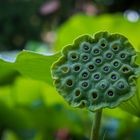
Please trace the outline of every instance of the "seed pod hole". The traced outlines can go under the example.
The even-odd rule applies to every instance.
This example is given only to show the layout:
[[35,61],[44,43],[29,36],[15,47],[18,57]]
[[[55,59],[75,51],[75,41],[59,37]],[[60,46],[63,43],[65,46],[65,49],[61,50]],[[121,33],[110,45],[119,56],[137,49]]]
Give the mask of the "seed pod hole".
[[117,44],[113,44],[115,45],[112,45],[112,50],[114,51],[118,51],[119,50],[119,46]]
[[101,43],[101,45],[103,48],[107,45],[105,43]]
[[107,93],[108,96],[112,97],[114,94],[112,90],[109,90]]
[[96,64],[101,64],[102,62],[103,61],[99,58],[98,58],[96,59],[95,60]]
[[73,67],[73,68],[75,72],[79,72],[81,68],[80,65],[79,66],[78,64]]
[[126,58],[126,54],[124,53],[120,53],[120,57],[121,59],[125,59]]
[[101,90],[105,90],[109,85],[108,79],[104,79],[100,81],[99,82],[96,87]]
[[113,80],[117,80],[118,78],[116,74],[111,74],[111,79]]
[[125,87],[124,83],[121,81],[119,81],[117,85],[119,89],[124,89]]
[[89,56],[87,54],[83,54],[82,57],[83,62],[84,61],[88,61],[89,60]]
[[61,69],[62,72],[64,73],[68,73],[69,71],[69,67],[67,66],[63,66]]
[[111,59],[113,57],[112,53],[108,52],[107,54],[106,52],[106,57],[107,59]]
[[85,82],[81,82],[83,83],[81,84],[83,88],[87,88],[88,86],[88,82],[84,81]]
[[87,54],[86,56],[85,54],[83,57],[83,60],[87,60],[88,58]]
[[97,73],[93,75],[94,80],[99,80],[100,78],[100,74]]
[[94,55],[98,55],[100,52],[101,51],[97,48],[96,48],[92,50],[92,52]]
[[71,52],[70,54],[70,58],[73,62],[74,61],[78,60],[78,54],[75,52]]
[[90,44],[85,42],[85,43],[82,44],[82,49],[84,52],[88,52],[90,49]]
[[126,67],[122,67],[124,68],[122,69],[124,73],[130,72],[129,71],[128,67],[124,66]]
[[84,50],[87,50],[85,51],[89,50],[89,46],[87,46],[86,44],[83,46]]
[[106,73],[110,71],[110,66],[106,65],[103,67],[103,71]]
[[119,62],[118,61],[114,61],[113,64],[114,67],[118,67],[119,66]]
[[77,57],[77,55],[73,54],[71,55],[72,59],[76,59]]
[[90,71],[94,70],[94,65],[90,64],[89,63],[88,68]]
[[73,85],[73,81],[70,79],[69,78],[66,82],[66,84],[69,88],[70,87]]
[[107,41],[105,39],[101,39],[100,41],[100,45],[103,49],[104,48],[107,46]]
[[106,84],[105,83],[101,83],[100,86],[101,89],[105,89],[106,88]]
[[84,79],[88,78],[89,74],[87,71],[83,71],[81,75],[82,75],[82,79]]
[[98,95],[97,92],[92,92],[92,97],[93,99],[97,99]]
[[80,96],[81,93],[80,90],[76,90],[75,93],[75,94],[77,97]]

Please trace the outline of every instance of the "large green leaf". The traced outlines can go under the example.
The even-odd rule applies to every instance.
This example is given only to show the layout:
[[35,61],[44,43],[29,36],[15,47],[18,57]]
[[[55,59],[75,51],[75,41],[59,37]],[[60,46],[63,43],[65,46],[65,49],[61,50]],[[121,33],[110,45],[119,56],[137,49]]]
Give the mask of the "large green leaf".
[[139,50],[140,46],[139,31],[140,33],[140,20],[136,22],[130,22],[126,19],[125,19],[123,15],[115,14],[117,15],[103,15],[91,17],[91,16],[82,15],[78,15],[74,16],[71,18],[61,26],[58,30],[57,39],[55,44],[56,48],[57,51],[61,49],[64,46],[68,44],[71,44],[75,38],[76,38],[80,35],[85,34],[93,34],[100,31],[108,31],[112,33],[117,33],[122,34],[128,38],[130,40],[137,50]]
[[50,68],[53,62],[58,58],[60,54],[59,53],[52,55],[47,55],[39,54],[34,52],[28,51],[21,51],[17,56],[15,61],[11,62],[1,58],[0,61],[0,78],[3,79],[6,77],[8,80],[8,78],[10,79],[11,78],[6,76],[9,75],[16,73],[19,73],[25,76],[27,76],[34,79],[44,81],[50,84],[52,84],[52,80],[50,70]]
[[8,85],[6,86],[0,87],[0,124],[6,128],[11,129],[15,131],[30,130],[44,131],[45,133],[50,131],[53,132],[60,128],[67,128],[72,132],[80,133],[81,134],[85,131],[83,126],[82,128],[83,123],[87,122],[88,121],[89,123],[88,117],[88,113],[84,111],[78,112],[80,111],[73,110],[66,106],[64,101],[61,97],[54,89],[52,91],[52,86],[50,86],[46,83],[35,80],[20,77],[16,79],[12,85]]

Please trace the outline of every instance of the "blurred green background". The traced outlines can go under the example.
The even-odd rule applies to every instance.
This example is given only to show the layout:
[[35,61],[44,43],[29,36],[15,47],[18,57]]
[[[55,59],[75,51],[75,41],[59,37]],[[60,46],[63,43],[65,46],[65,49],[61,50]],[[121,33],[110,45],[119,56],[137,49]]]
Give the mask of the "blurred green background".
[[[91,125],[94,115],[94,114],[86,110],[76,109],[70,107],[56,91],[52,84],[50,69],[51,64],[59,57],[59,53],[51,56],[49,55],[60,51],[62,47],[73,42],[76,37],[83,34],[89,34],[93,35],[97,32],[102,31],[108,31],[112,33],[120,33],[126,36],[138,52],[140,49],[140,1],[134,0],[123,0],[119,1],[115,0],[7,0],[3,1],[1,0],[0,3],[0,140],[89,140]],[[138,89],[135,96],[130,101],[123,103],[120,107],[113,109],[104,109],[101,130],[101,139],[108,140],[140,140],[140,134],[140,77],[138,80]],[[136,60],[140,65],[140,58]]]

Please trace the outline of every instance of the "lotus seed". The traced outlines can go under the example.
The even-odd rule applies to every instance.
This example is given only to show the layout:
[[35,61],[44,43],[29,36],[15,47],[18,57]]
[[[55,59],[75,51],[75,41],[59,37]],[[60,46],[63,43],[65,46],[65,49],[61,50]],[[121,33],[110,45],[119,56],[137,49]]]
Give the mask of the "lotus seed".
[[107,53],[106,56],[107,58],[111,58],[112,56],[112,54],[111,53]]
[[113,91],[109,90],[111,91],[109,91],[106,93],[110,96],[113,96],[114,95]]
[[80,90],[76,90],[75,93],[76,96],[80,96]]
[[101,63],[101,59],[96,59],[95,62],[99,64]]
[[124,59],[125,57],[126,59],[126,55],[123,53],[121,53],[120,56],[120,58]]
[[120,64],[118,63],[120,62],[116,61],[112,64],[116,67]]
[[99,74],[95,74],[94,76],[94,80],[99,80],[100,79],[100,75]]
[[112,74],[111,77],[114,81],[115,80],[117,79],[117,76],[114,74]]
[[103,69],[105,72],[109,72],[110,69],[109,66],[104,66]]
[[93,53],[94,51],[94,54],[99,54],[100,50],[99,52],[99,49],[94,49]]
[[97,98],[97,94],[98,93],[94,92],[92,94],[93,99],[96,99]]
[[118,85],[118,86],[120,89],[124,89],[124,85],[123,82],[119,82]]
[[95,69],[94,68],[94,65],[90,65],[87,67],[91,70]]
[[79,72],[81,68],[80,67],[79,65],[75,65],[74,67],[74,71],[77,72]]
[[70,80],[67,80],[66,84],[69,86],[72,86],[73,83],[72,80],[68,79]]

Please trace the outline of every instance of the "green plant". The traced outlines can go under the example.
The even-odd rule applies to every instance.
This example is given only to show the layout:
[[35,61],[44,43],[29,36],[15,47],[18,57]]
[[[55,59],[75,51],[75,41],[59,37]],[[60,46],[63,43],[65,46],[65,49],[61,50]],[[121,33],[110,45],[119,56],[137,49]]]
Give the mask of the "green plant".
[[[13,56],[11,52],[7,54],[3,53],[0,57],[0,85],[1,83],[0,92],[0,101],[1,99],[0,107],[1,105],[0,112],[1,116],[0,121],[3,125],[6,130],[9,126],[11,130],[17,130],[24,126],[24,130],[28,130],[28,125],[29,127],[31,123],[31,128],[36,129],[40,128],[44,129],[43,133],[48,133],[52,137],[55,127],[59,128],[64,126],[68,128],[72,133],[74,132],[82,137],[90,132],[88,129],[90,125],[90,121],[89,117],[88,110],[77,110],[73,109],[69,106],[67,106],[63,99],[59,95],[55,90],[52,84],[52,80],[50,72],[50,68],[53,63],[62,55],[59,53],[52,55],[44,55],[29,51],[23,51],[18,53],[16,59],[15,57],[11,59],[7,59],[7,57],[3,57],[3,55],[8,56],[8,57]],[[119,119],[123,123],[124,127],[128,122],[134,125],[139,125],[138,120],[140,117],[140,94],[139,90],[140,80],[140,76],[137,81],[137,90],[135,94],[132,98],[125,102],[121,102],[121,108],[109,109],[104,109],[103,122],[106,116],[111,117]],[[137,51],[138,51],[138,39],[136,38],[136,34],[131,34],[130,40],[133,40],[132,43]],[[136,62],[140,66],[140,53],[136,52],[137,53]],[[60,106],[56,107],[58,103],[67,108],[64,111],[62,108],[62,114],[60,111]],[[24,83],[21,79],[20,81],[14,76],[26,77]],[[53,114],[49,112],[54,108],[57,112]],[[74,110],[78,117],[75,117],[71,114]],[[46,112],[44,105],[47,105],[48,111]],[[45,82],[43,88],[41,81]],[[48,124],[47,120],[51,120],[49,119],[53,120]],[[44,108],[41,114],[40,111],[42,107]],[[124,129],[119,123],[119,128]],[[62,39],[65,41],[65,36],[63,35]],[[126,126],[126,132],[130,131]],[[31,78],[37,80],[32,82]],[[137,43],[133,41],[135,37]],[[131,127],[133,126],[130,125],[131,130],[135,130]],[[75,30],[79,30],[75,26]],[[73,35],[69,31],[69,35]],[[98,118],[97,125],[100,120]],[[80,133],[78,128],[81,128]],[[57,116],[58,113],[62,115]],[[81,114],[77,113],[80,111]],[[135,120],[138,116],[137,121]],[[34,124],[37,123],[36,127]],[[84,32],[89,32],[85,30]],[[99,116],[102,115],[98,113]],[[80,122],[80,117],[82,119]],[[125,139],[121,137],[120,139]],[[78,32],[82,30],[80,29]],[[77,129],[77,125],[79,126]],[[129,112],[130,114],[126,113]],[[127,34],[124,35],[127,36]],[[71,37],[67,36],[69,38]],[[118,132],[118,130],[115,131]]]
[[96,111],[95,125],[93,126],[91,136],[91,140],[97,140],[99,136],[100,123],[102,112],[102,108],[108,107],[111,108],[118,106],[122,101],[125,101],[132,97],[136,91],[136,78],[138,78],[139,70],[139,66],[135,62],[136,53],[133,47],[125,37],[119,34],[110,34],[107,32],[101,32],[96,34],[94,38],[88,35],[81,36],[75,40],[73,44],[65,47],[62,51],[62,55],[52,66],[52,76],[54,80],[54,85],[56,86],[57,90],[66,100],[71,106],[76,107],[84,108],[85,107],[94,112]]

